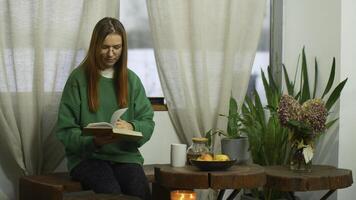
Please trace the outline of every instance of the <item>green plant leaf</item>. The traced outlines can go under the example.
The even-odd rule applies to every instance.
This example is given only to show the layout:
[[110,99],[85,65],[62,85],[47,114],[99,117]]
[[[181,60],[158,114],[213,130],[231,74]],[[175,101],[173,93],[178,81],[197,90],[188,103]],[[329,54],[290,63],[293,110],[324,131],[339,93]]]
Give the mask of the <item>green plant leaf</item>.
[[302,83],[301,96],[299,103],[301,104],[305,102],[306,100],[310,99],[309,79],[308,74],[307,66],[307,62],[305,54],[305,51],[303,47],[302,56],[302,73],[301,75],[302,79]]
[[299,91],[294,97],[295,99],[299,99],[300,98],[301,92]]
[[269,84],[263,71],[262,69],[261,71],[262,79],[265,91],[267,102],[268,104],[272,104],[272,90]]
[[318,64],[316,58],[315,59],[315,67],[314,82],[314,87],[313,94],[313,98],[315,98],[317,86],[318,74]]
[[229,116],[236,114],[238,112],[238,108],[237,103],[235,99],[236,98],[230,97],[229,108]]
[[278,87],[275,82],[273,76],[272,70],[270,66],[268,66],[267,69],[268,79],[269,85],[273,91],[278,90]]
[[[223,116],[228,118],[226,135],[230,138],[237,138],[241,137],[241,130],[240,132],[241,126],[241,120],[240,114],[238,110],[238,106],[236,100],[232,97],[230,97],[229,106],[229,114],[228,116],[221,114],[219,114],[219,116]],[[246,109],[245,107],[244,109]],[[220,133],[219,134],[220,136]]]
[[244,103],[244,104],[247,109],[247,113],[249,114],[253,111],[251,111],[251,106],[250,108],[251,104],[249,104],[253,102],[252,101],[250,97],[246,97]]
[[332,68],[330,73],[328,82],[326,87],[323,93],[322,98],[322,100],[325,96],[330,90],[333,84],[335,75],[335,56],[333,59]]
[[247,98],[249,98],[247,95],[245,98],[245,102],[243,103],[241,111],[242,111],[242,115],[246,115],[249,111],[248,110],[247,104],[245,103]]
[[270,102],[269,104],[273,106],[277,107],[278,103],[279,103],[280,97],[282,93],[281,88],[277,86],[277,85],[274,80],[271,68],[269,66],[268,69],[268,74],[269,78],[268,85],[270,89],[271,93],[271,95],[272,96],[266,97],[270,99],[269,102]]
[[346,79],[337,85],[337,86],[331,94],[328,99],[325,106],[327,110],[330,110],[331,108],[338,99],[340,96],[340,94],[342,90],[348,79],[346,77]]
[[291,127],[295,130],[297,130],[298,134],[303,134],[312,132],[312,129],[306,124],[300,121],[291,120],[290,119],[287,123],[289,127]]
[[274,83],[271,74],[269,74],[270,79],[269,81],[267,80],[264,72],[262,71],[261,71],[263,83],[265,91],[267,102],[267,104],[273,106],[277,107],[279,100],[279,99],[281,92],[277,87],[273,86]]
[[262,123],[260,124],[264,127],[266,126],[264,122],[265,116],[264,110],[259,96],[255,88],[254,90],[255,104],[258,120]]
[[213,138],[212,131],[214,129],[210,129],[210,130],[206,132],[204,137],[208,139],[207,145],[210,147],[211,147],[212,141],[212,136]]
[[327,129],[331,127],[336,121],[338,121],[339,118],[337,118],[327,123],[325,124],[327,125],[325,125]]
[[296,69],[293,82],[294,84],[295,85],[297,77],[297,76],[299,69],[300,55],[298,57]]
[[213,128],[209,130],[205,133],[204,137],[208,139],[208,142],[207,143],[210,149],[212,147],[213,139],[215,134],[218,134],[219,136],[224,135],[225,137],[229,136],[223,131],[218,129],[213,129]]
[[287,90],[289,95],[293,96],[294,94],[294,83],[290,82],[289,76],[286,69],[284,64],[282,64],[284,74],[286,86],[287,86]]

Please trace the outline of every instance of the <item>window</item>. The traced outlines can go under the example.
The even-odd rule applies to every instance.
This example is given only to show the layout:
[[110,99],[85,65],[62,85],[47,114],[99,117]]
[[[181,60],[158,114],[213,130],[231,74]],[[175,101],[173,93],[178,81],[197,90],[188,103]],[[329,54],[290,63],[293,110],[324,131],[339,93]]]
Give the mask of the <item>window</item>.
[[140,78],[145,88],[148,97],[163,97],[163,93],[158,75],[153,48],[153,42],[149,26],[148,13],[147,14],[146,0],[120,0],[120,21],[122,22],[126,29],[128,37],[128,67],[134,71]]
[[[134,72],[138,74],[141,79],[149,97],[164,97],[159,79],[154,56],[152,38],[149,27],[149,23],[146,5],[146,0],[120,0],[120,19],[126,28],[128,35],[129,48],[128,57],[129,55],[128,65]],[[265,72],[270,61],[270,55],[269,51],[270,47],[270,0],[267,0],[266,13],[263,24],[263,27],[259,44],[252,69],[248,92],[252,92],[254,87],[264,97],[264,90],[261,77],[261,67]]]
[[267,68],[270,62],[270,9],[269,4],[270,6],[270,0],[267,0],[266,12],[263,23],[263,26],[261,34],[259,43],[255,57],[252,70],[251,72],[251,76],[247,93],[248,95],[252,93],[254,88],[256,89],[262,99],[261,100],[265,102],[265,96],[263,84],[262,80],[261,69],[266,73],[267,72]]

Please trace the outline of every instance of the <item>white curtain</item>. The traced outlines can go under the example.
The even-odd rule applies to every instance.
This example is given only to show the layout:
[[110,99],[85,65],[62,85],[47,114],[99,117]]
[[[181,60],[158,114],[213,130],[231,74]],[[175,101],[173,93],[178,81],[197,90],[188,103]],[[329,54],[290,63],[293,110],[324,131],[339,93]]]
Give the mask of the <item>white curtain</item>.
[[[162,88],[167,104],[170,117],[178,135],[182,142],[191,144],[191,138],[203,136],[211,128],[225,129],[227,120],[217,116],[221,113],[227,115],[229,106],[229,99],[232,94],[241,104],[246,92],[254,58],[262,27],[266,4],[266,0],[164,0],[147,0],[148,12],[154,43],[155,56]],[[216,193],[205,190],[198,190],[198,199],[216,199]],[[215,151],[220,151],[220,142],[215,140]]]
[[[23,174],[36,174],[53,170],[64,157],[63,148],[55,137],[53,131],[56,121],[58,104],[64,84],[70,72],[82,60],[86,53],[92,31],[97,21],[106,16],[118,17],[119,7],[119,0],[96,1],[86,0],[35,0],[31,1],[23,0],[0,0],[0,133],[1,146],[0,153],[9,153],[6,157],[10,157]],[[0,170],[5,170],[4,174],[13,174],[10,170],[17,171],[6,166],[5,162],[1,159]],[[5,157],[0,154],[0,158]]]
[[218,114],[227,114],[231,93],[240,103],[244,99],[259,38],[262,28],[262,24],[265,12],[266,0],[169,0],[147,0],[149,17],[154,43],[154,47],[158,70],[170,116],[177,133],[182,141],[191,144],[191,137],[199,137],[212,128],[226,128],[226,120],[221,119]]

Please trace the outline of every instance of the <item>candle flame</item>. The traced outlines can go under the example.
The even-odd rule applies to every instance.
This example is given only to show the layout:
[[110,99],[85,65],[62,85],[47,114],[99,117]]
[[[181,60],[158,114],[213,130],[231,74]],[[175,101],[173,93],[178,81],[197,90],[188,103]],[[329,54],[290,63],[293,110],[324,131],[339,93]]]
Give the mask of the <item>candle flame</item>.
[[171,200],[196,200],[196,195],[194,191],[186,190],[178,190],[176,191],[172,191],[171,194]]

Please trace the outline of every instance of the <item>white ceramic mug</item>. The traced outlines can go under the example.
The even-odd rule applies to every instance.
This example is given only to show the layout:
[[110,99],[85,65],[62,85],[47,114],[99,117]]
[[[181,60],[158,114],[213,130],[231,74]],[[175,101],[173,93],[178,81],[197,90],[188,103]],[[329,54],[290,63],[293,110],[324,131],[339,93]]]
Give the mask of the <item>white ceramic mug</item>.
[[185,166],[186,160],[186,153],[187,145],[185,144],[171,144],[171,165],[174,167],[181,167]]

